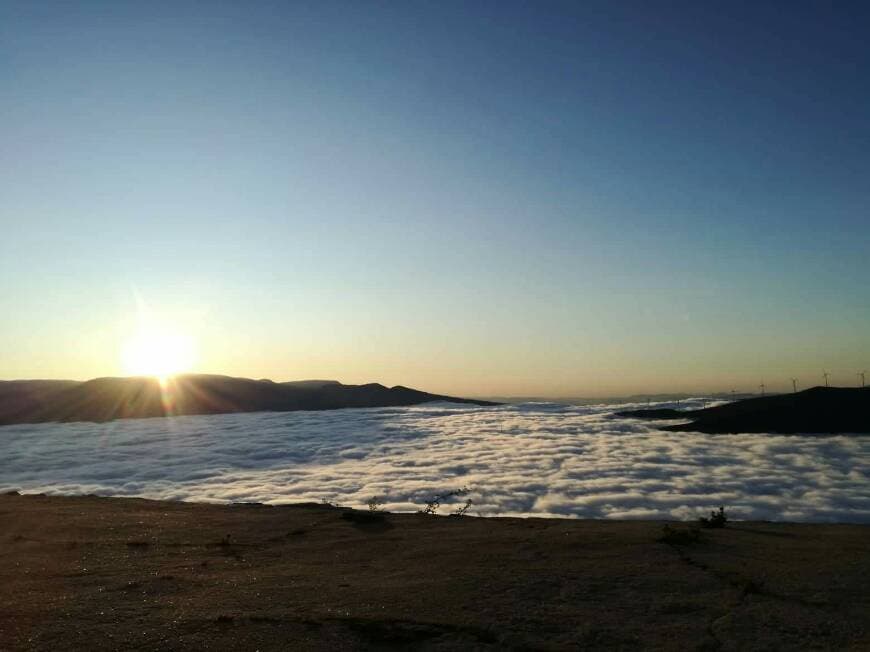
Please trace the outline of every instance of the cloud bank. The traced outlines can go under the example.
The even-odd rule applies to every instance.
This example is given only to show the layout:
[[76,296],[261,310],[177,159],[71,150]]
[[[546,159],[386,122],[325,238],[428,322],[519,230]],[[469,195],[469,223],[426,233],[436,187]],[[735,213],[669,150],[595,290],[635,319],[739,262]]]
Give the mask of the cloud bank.
[[88,494],[215,502],[251,501],[277,503],[324,500],[348,506],[363,506],[374,495],[393,511],[415,511],[435,495],[468,485],[474,514],[628,519],[635,518],[691,519],[723,503],[734,518],[822,522],[835,521],[870,523],[870,436],[714,435],[660,432],[651,423],[613,417],[616,406],[576,406],[529,404],[489,407],[430,404],[416,407],[203,416],[115,421],[111,423],[44,424],[0,427],[0,489],[53,494]]

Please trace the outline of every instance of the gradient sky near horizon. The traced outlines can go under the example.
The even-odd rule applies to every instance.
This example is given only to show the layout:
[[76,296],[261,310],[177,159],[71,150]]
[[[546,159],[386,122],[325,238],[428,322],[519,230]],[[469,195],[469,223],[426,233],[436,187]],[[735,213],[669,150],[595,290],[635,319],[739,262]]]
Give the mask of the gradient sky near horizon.
[[121,343],[135,325],[138,305],[198,341],[197,371],[287,380],[307,377],[407,385],[438,392],[472,395],[602,396],[640,392],[755,390],[762,379],[770,390],[819,384],[826,368],[835,384],[856,384],[856,372],[870,367],[870,16],[867,3],[551,2],[0,2],[0,378],[82,378],[120,374]]

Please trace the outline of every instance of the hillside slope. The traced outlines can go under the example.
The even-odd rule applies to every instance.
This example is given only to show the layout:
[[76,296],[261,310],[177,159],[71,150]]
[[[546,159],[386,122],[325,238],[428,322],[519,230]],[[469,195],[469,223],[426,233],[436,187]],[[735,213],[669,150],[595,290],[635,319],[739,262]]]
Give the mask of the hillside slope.
[[662,430],[702,432],[711,434],[740,433],[870,433],[870,388],[841,388],[815,387],[797,393],[751,398],[700,410],[681,411],[670,409],[651,409],[620,412],[619,416],[653,419],[691,419],[690,423],[663,426]]
[[351,512],[326,505],[281,506],[219,505],[120,499],[0,495],[0,510],[7,522],[0,544],[0,650],[26,650],[358,650],[867,650],[870,645],[870,595],[865,586],[870,569],[869,526],[736,522],[721,530],[703,530],[698,541],[686,545],[662,542],[662,522],[457,517]]
[[483,405],[492,405],[487,402],[432,394],[400,386],[389,388],[379,384],[346,385],[333,381],[311,381],[276,383],[269,380],[255,380],[216,375],[197,374],[174,377],[162,385],[157,379],[145,377],[113,378],[99,378],[83,382],[67,381],[14,381],[0,382],[0,424],[83,421],[102,422],[114,419],[266,411],[321,410],[355,407],[384,407],[413,405],[434,401],[445,401]]

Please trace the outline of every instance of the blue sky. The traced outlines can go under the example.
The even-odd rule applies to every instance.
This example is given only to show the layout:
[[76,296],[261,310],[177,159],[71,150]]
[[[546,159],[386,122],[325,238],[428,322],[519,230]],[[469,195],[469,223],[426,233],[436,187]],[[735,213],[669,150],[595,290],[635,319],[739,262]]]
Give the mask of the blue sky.
[[844,385],[870,363],[868,264],[870,248],[870,59],[868,10],[860,3],[374,3],[1,3],[0,12],[0,308],[0,377],[85,377],[120,373],[118,352],[142,301],[169,326],[188,332],[199,342],[196,370],[281,379],[319,377],[413,385],[441,392],[599,395],[640,391],[753,389],[761,380],[784,389],[793,375],[815,385],[825,367]]

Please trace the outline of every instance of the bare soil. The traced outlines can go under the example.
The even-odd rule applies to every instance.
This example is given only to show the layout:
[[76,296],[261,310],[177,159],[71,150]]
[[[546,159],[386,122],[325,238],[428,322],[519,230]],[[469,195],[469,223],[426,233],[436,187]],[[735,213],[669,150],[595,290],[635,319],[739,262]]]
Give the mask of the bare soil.
[[192,504],[115,498],[0,495],[0,650],[300,650],[677,649],[681,650],[870,649],[870,526],[734,523],[723,529],[701,531],[700,541],[661,542],[663,523],[429,516],[421,514],[370,515],[322,505],[265,506]]

